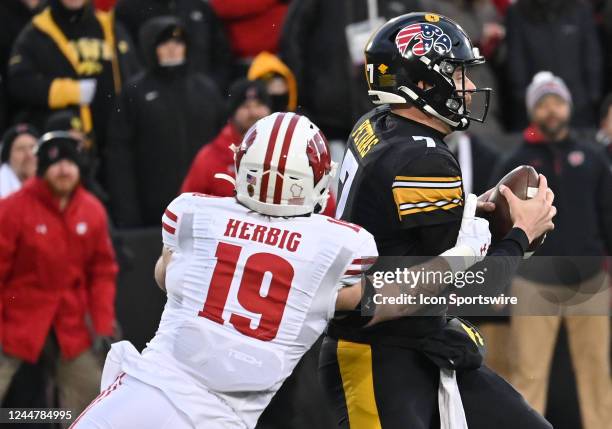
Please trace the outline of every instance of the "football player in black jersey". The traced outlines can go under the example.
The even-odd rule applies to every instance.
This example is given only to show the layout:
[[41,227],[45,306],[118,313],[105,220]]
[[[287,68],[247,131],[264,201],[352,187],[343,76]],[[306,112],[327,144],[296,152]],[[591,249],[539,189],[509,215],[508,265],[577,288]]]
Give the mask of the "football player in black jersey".
[[[461,27],[451,20],[435,14],[412,13],[390,20],[373,35],[366,47],[366,73],[372,101],[379,106],[360,119],[352,131],[340,172],[337,217],[363,226],[374,235],[380,255],[421,257],[440,254],[454,245],[460,226],[465,198],[459,164],[442,139],[452,131],[466,129],[472,120],[485,121],[490,89],[477,89],[468,77],[468,69],[485,62]],[[420,350],[424,339],[441,335],[449,323],[442,305],[435,316],[405,318],[368,326],[369,319],[358,310],[337,316],[329,325],[320,356],[320,378],[328,393],[341,428],[362,429],[430,429],[551,428],[550,424],[533,410],[511,386],[480,363],[454,366],[463,409],[456,415],[439,401],[440,365]],[[520,259],[534,236],[526,225],[515,223],[514,227],[505,239],[491,247],[489,255],[512,256],[508,258],[495,258],[496,269],[508,280],[515,271]],[[483,110],[478,116],[469,110],[475,97],[481,97]],[[491,210],[490,203],[481,203],[482,210]],[[483,342],[476,330],[470,336]]]

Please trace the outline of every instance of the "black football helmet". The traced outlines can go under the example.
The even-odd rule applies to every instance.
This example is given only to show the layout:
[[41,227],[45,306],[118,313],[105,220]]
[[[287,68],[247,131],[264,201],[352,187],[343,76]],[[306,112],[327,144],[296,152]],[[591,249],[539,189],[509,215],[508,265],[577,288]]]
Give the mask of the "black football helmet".
[[[366,77],[368,82],[370,99],[376,104],[411,104],[428,114],[440,119],[456,131],[468,128],[471,119],[483,123],[488,111],[491,89],[487,88],[465,89],[466,71],[467,67],[483,64],[485,60],[460,26],[450,19],[438,14],[417,12],[403,15],[390,20],[375,32],[370,39],[365,49],[366,65]],[[482,111],[479,116],[473,116],[466,103],[466,93],[471,93],[472,99],[476,93],[483,94]],[[462,86],[457,88],[452,76],[459,67],[462,74]],[[422,89],[417,85],[421,80],[431,86],[427,89]]]

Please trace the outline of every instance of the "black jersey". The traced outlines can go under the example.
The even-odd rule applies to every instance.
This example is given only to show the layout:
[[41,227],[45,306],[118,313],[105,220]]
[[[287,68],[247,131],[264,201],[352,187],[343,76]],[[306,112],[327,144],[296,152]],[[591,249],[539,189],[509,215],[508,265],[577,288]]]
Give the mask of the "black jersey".
[[[464,199],[460,167],[456,159],[443,140],[443,134],[427,126],[392,113],[389,106],[381,106],[371,111],[360,119],[352,132],[340,171],[338,201],[336,217],[361,225],[374,235],[380,256],[435,256],[454,246],[461,223]],[[443,316],[446,307],[440,306],[440,317],[411,317],[382,323],[367,329],[365,334],[361,328],[369,319],[361,316],[359,310],[340,315],[330,323],[329,335],[366,342],[370,332],[378,336],[382,334],[418,336],[435,331],[444,323]]]
[[[341,168],[338,201],[336,216],[362,226],[375,236],[380,256],[414,256],[437,255],[454,245],[460,225],[464,200],[460,168],[456,159],[443,140],[443,134],[431,128],[392,113],[387,105],[373,110],[361,118],[353,130]],[[437,232],[433,241],[431,235],[435,230],[443,231],[442,237]],[[434,228],[443,224],[444,228]]]

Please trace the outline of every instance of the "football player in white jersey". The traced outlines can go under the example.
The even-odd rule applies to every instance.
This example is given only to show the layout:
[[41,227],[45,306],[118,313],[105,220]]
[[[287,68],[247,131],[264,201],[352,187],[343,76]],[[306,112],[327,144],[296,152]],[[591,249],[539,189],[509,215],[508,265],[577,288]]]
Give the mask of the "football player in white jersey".
[[[163,251],[155,270],[156,281],[167,293],[167,301],[157,333],[141,354],[127,341],[116,343],[108,354],[102,378],[102,392],[73,424],[76,429],[191,428],[254,428],[262,412],[303,355],[321,334],[336,309],[355,309],[361,297],[360,277],[378,255],[372,235],[358,226],[317,214],[325,208],[334,167],[324,135],[308,118],[291,113],[276,113],[256,122],[235,151],[236,172],[236,198],[219,198],[198,194],[182,194],[169,205],[163,216]],[[483,257],[480,250],[491,240],[487,222],[474,216],[476,202],[472,200],[456,247],[448,253],[464,255],[467,267]],[[378,320],[402,316],[397,309],[388,309]]]

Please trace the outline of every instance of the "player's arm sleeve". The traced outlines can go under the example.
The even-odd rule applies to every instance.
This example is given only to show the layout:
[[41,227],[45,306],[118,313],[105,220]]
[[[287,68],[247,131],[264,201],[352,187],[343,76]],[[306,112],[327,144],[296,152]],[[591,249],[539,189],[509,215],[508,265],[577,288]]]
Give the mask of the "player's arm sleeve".
[[336,298],[330,301],[330,305],[328,309],[328,316],[331,320],[336,310],[351,310],[357,307],[360,303],[362,291],[362,283],[360,282],[369,269],[376,263],[378,256],[375,240],[371,234],[364,230],[359,230],[360,237],[357,242],[352,248],[356,249],[352,252],[351,260],[344,273],[341,277],[336,292]]
[[[455,246],[461,224],[461,219],[458,219],[454,222],[425,226],[418,229],[415,234],[418,238],[421,250],[423,256],[431,256],[438,255]],[[410,240],[410,237],[405,238]]]
[[456,163],[452,158],[439,154],[426,154],[396,168],[391,185],[391,196],[401,224],[401,229],[407,229],[461,222],[464,200],[461,173]]
[[162,216],[162,235],[163,245],[172,252],[176,252],[180,250],[182,244],[180,237],[192,237],[191,231],[187,231],[191,226],[193,222],[193,215],[190,211],[190,205],[189,194],[182,194],[170,203],[170,204],[165,210]]
[[355,250],[353,253],[352,259],[340,280],[341,287],[350,286],[360,281],[363,274],[364,274],[371,268],[378,258],[378,252],[374,238],[371,234],[364,230],[360,230],[359,235],[361,235],[359,244],[355,246]]

